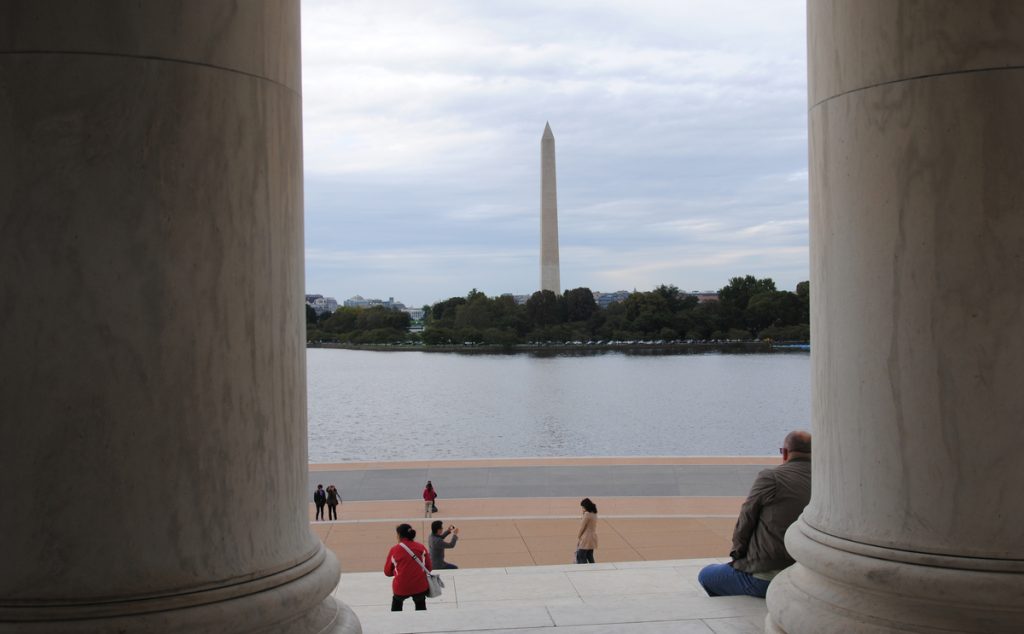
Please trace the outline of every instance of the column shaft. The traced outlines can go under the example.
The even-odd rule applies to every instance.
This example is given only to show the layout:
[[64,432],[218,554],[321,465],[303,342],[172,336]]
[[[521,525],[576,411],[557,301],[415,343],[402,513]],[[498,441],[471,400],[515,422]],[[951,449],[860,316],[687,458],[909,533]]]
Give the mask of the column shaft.
[[917,631],[1019,632],[1024,628],[1024,495],[1024,471],[1016,466],[1024,439],[1023,340],[1017,335],[1024,312],[1024,117],[1024,6],[996,0],[966,3],[907,0],[838,0],[809,3],[810,132],[814,465],[812,502],[787,535],[787,545],[799,563],[774,581],[769,592],[770,628],[784,632]]
[[0,5],[0,300],[0,404],[0,463],[8,475],[0,524],[0,631],[318,631],[346,623],[346,613],[332,597],[339,565],[308,528],[303,291],[302,164],[298,2],[73,2],[17,0]]

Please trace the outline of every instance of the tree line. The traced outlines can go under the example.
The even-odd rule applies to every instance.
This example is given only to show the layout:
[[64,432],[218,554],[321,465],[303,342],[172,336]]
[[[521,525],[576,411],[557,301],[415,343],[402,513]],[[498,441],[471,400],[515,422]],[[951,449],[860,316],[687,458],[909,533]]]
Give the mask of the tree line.
[[588,341],[692,340],[696,341],[769,339],[777,341],[809,341],[809,282],[800,282],[794,291],[778,290],[772,278],[734,277],[718,293],[718,301],[702,302],[672,285],[663,285],[646,292],[634,292],[624,301],[600,308],[589,288],[569,289],[559,296],[550,291],[537,291],[521,306],[510,296],[490,297],[474,288],[464,297],[454,297],[423,307],[425,328],[421,334],[407,332],[411,321],[408,314],[383,308],[339,308],[335,313],[318,317],[307,306],[307,327],[309,340],[357,343],[393,343],[418,340],[427,345],[476,344],[509,346],[526,343]]
[[411,340],[416,336],[408,331],[413,321],[408,313],[379,306],[369,308],[339,307],[335,312],[318,315],[307,303],[306,308],[307,340],[360,344],[392,343]]

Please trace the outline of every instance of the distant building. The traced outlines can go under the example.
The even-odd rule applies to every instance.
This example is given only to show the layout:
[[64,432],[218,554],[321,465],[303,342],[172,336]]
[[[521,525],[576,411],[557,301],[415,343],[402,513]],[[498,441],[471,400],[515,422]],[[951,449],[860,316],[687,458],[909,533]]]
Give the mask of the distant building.
[[386,302],[381,302],[381,306],[394,310],[405,311],[406,307],[403,303],[395,301],[394,297],[390,297]]
[[629,291],[621,290],[619,291],[605,293],[597,291],[593,292],[594,299],[600,309],[605,309],[612,303],[625,301],[631,293]]
[[350,308],[365,308],[369,306],[369,302],[359,295],[356,295],[348,299],[344,300],[343,305]]
[[361,295],[356,295],[343,301],[343,306],[353,308],[371,308],[380,306],[388,309],[405,311],[406,307],[403,303],[395,301],[394,297],[389,297],[389,300],[373,299],[364,299]]
[[694,291],[686,294],[697,298],[699,303],[711,302],[715,302],[719,301],[719,297],[717,291]]
[[306,295],[306,304],[312,307],[318,316],[325,313],[332,313],[337,310],[338,306],[337,301],[333,298],[317,294],[313,295]]
[[531,296],[527,294],[520,294],[504,293],[500,296],[505,297],[511,297],[517,305],[525,305]]

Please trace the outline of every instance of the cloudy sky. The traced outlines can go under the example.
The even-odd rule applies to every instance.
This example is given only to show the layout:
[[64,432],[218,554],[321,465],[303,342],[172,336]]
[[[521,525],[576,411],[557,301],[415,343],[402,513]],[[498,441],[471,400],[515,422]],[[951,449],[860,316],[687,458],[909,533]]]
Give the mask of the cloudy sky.
[[479,289],[489,294],[534,292],[539,286],[540,136],[548,120],[556,137],[562,285],[603,291],[649,289],[664,282],[688,290],[718,289],[735,275],[771,276],[782,289],[808,278],[805,31],[804,0],[616,0],[418,0],[302,0],[307,292],[335,296],[393,297],[413,307]]

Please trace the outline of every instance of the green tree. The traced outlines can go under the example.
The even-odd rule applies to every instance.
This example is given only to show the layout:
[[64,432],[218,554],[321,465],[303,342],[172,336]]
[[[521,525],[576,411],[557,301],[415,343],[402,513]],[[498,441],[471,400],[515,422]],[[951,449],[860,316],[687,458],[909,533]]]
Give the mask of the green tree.
[[626,316],[630,323],[632,329],[641,332],[645,337],[653,336],[663,328],[671,326],[673,316],[668,299],[662,294],[656,291],[650,292],[636,292],[631,294],[624,303],[626,311]]
[[403,311],[389,309],[382,306],[376,306],[366,309],[362,309],[357,313],[356,328],[363,331],[382,329],[407,330],[411,324],[411,318],[409,314]]
[[745,322],[754,333],[772,325],[778,325],[783,298],[788,293],[775,291],[766,291],[754,295],[749,301],[745,313]]
[[431,321],[436,322],[447,322],[447,326],[450,327],[454,324],[456,309],[457,307],[466,303],[465,297],[453,297],[443,301],[435,303],[431,310]]
[[565,291],[564,296],[566,315],[566,320],[570,322],[585,321],[589,319],[598,309],[597,305],[592,292],[589,288],[581,287]]
[[336,334],[347,333],[356,329],[356,322],[361,309],[349,307],[340,307],[321,324],[321,330]]
[[669,310],[674,314],[691,310],[698,304],[698,299],[693,296],[687,295],[674,285],[660,285],[652,291],[664,299]]
[[776,291],[775,282],[770,278],[759,279],[751,275],[747,275],[743,277],[735,277],[730,279],[729,283],[718,292],[720,302],[724,307],[737,310],[741,313],[745,311],[750,300],[753,296],[763,292]]
[[809,285],[809,281],[804,281],[797,284],[796,290],[796,294],[801,303],[801,322],[799,323],[809,324],[810,320],[810,308]]
[[427,345],[451,345],[455,340],[455,336],[452,330],[448,328],[437,326],[432,326],[424,331],[421,336],[422,341]]
[[534,328],[556,324],[561,322],[561,308],[559,300],[555,293],[549,290],[544,290],[533,293],[526,303],[526,312],[530,323]]
[[483,329],[492,326],[495,320],[495,312],[492,301],[484,294],[473,289],[467,296],[466,303],[456,307],[455,328],[472,328]]

